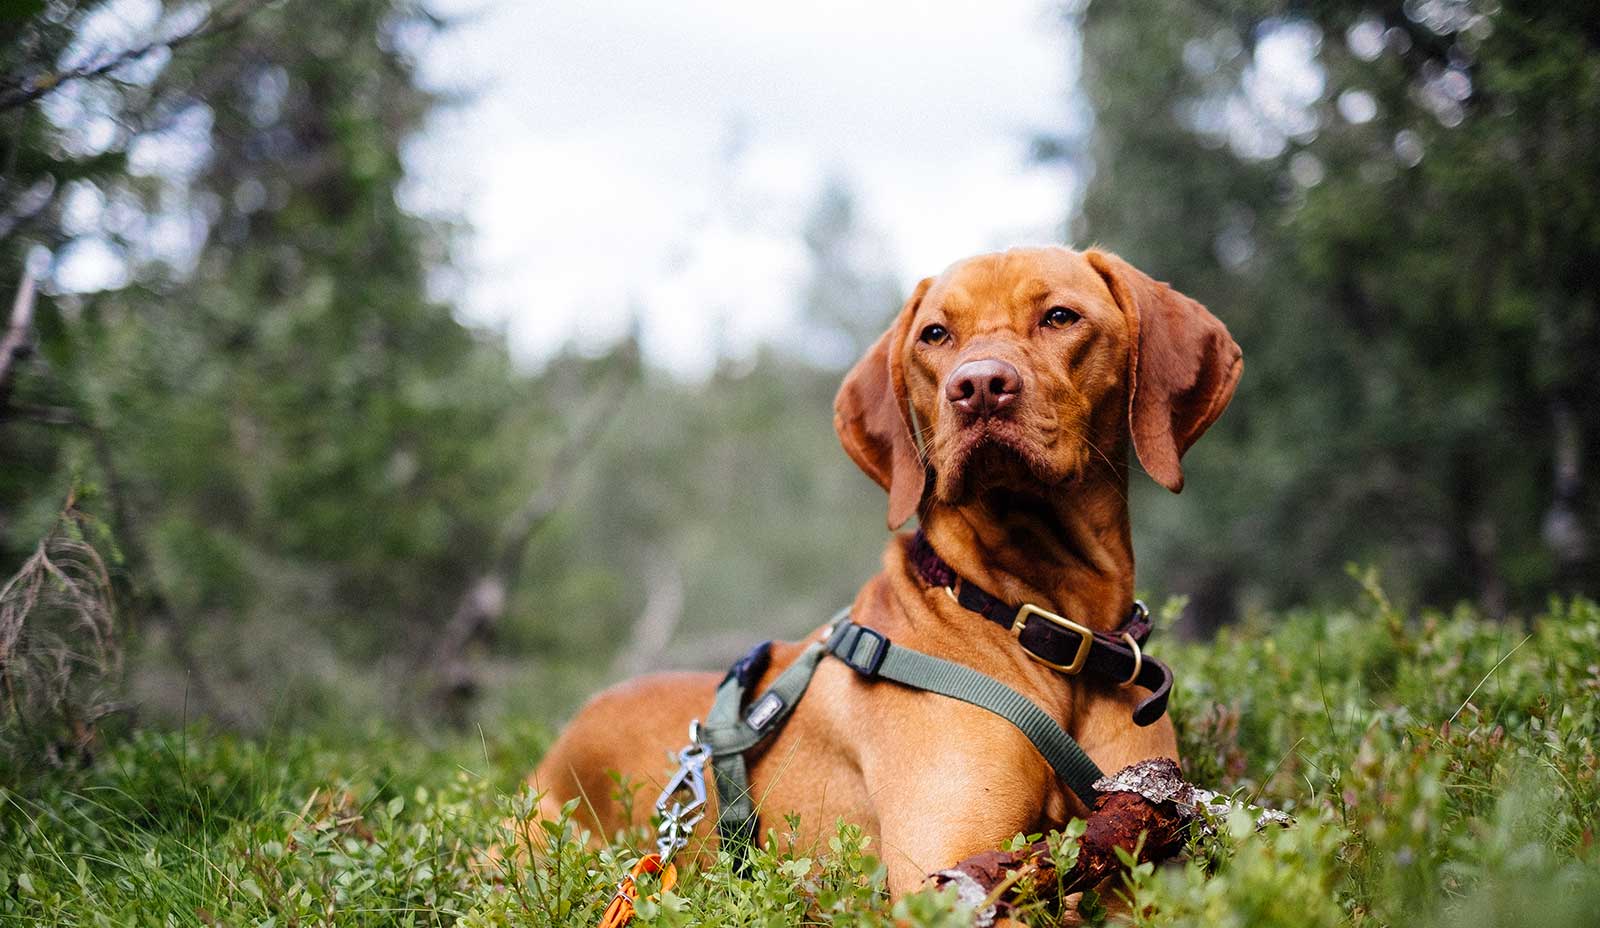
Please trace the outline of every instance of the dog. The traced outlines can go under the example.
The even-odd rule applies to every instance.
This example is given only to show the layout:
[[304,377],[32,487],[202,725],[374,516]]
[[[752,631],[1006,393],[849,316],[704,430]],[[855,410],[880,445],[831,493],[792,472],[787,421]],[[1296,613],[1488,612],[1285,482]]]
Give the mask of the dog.
[[[1134,566],[1127,501],[1129,447],[1149,476],[1173,493],[1183,488],[1182,455],[1225,410],[1242,372],[1242,353],[1223,323],[1199,304],[1106,251],[1049,247],[1020,248],[969,258],[918,284],[889,328],[848,373],[835,400],[835,427],[845,451],[886,492],[891,533],[917,515],[921,536],[892,535],[878,573],[859,590],[850,618],[900,644],[987,674],[1029,698],[1065,729],[1105,772],[1153,757],[1179,758],[1170,718],[1139,727],[1129,718],[1150,692],[1085,674],[1066,675],[1027,654],[1013,634],[973,613],[913,563],[915,545],[928,546],[961,580],[1011,604],[1030,603],[1102,632],[1114,632],[1134,607]],[[842,660],[824,660],[780,733],[747,754],[752,797],[769,821],[797,813],[803,841],[827,835],[839,819],[859,824],[876,840],[893,897],[917,890],[929,874],[1002,844],[1016,833],[1042,833],[1088,811],[1024,734],[987,710],[941,695],[862,676]],[[579,819],[601,836],[646,822],[651,809],[619,801],[611,774],[658,787],[667,777],[663,756],[682,746],[691,720],[705,718],[721,673],[651,674],[602,691],[577,713],[530,778],[542,795],[539,814],[553,819],[564,800],[582,796]],[[756,693],[830,629],[824,627],[802,642],[774,644]]]

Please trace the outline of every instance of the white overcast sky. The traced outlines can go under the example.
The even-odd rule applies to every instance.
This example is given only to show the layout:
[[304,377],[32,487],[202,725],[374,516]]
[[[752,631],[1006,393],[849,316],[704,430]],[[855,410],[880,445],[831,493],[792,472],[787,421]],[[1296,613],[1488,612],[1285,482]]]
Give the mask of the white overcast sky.
[[1063,167],[1029,167],[1026,154],[1031,131],[1064,129],[1071,115],[1069,44],[1052,5],[1044,0],[937,3],[885,0],[796,4],[638,0],[447,0],[435,8],[468,17],[433,45],[423,77],[434,86],[476,90],[472,101],[441,118],[414,149],[408,203],[460,214],[471,228],[446,292],[472,320],[506,328],[518,357],[533,364],[571,340],[592,349],[617,336],[637,314],[652,359],[689,375],[705,372],[719,348],[738,355],[791,320],[807,267],[799,230],[827,175],[841,175],[856,190],[862,220],[881,240],[883,269],[906,285],[964,255],[1020,242],[1058,240],[1075,181]]

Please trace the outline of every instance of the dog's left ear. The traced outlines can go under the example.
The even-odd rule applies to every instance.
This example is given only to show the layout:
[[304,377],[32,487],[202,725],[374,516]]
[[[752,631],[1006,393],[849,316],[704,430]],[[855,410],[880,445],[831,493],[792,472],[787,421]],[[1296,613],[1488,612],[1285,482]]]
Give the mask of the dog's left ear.
[[1091,249],[1085,256],[1104,280],[1129,321],[1132,344],[1129,362],[1129,424],[1135,451],[1141,464],[1155,481],[1175,493],[1181,491],[1184,481],[1180,458],[1225,410],[1242,372],[1242,352],[1223,323],[1198,302],[1149,277],[1114,254]]
[[862,470],[889,493],[887,524],[892,531],[899,528],[917,511],[923,495],[927,472],[917,453],[911,429],[901,350],[917,308],[932,282],[931,278],[922,280],[893,323],[846,376],[834,402],[834,427],[845,450]]

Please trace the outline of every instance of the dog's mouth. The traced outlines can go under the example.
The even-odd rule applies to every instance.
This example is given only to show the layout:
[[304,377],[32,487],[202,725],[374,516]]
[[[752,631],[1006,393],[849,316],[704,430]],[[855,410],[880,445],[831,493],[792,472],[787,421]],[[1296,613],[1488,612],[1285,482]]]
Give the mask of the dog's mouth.
[[947,501],[956,502],[986,490],[1000,488],[1025,491],[1057,485],[1067,476],[1056,463],[1050,459],[1040,441],[1006,419],[976,422],[964,428],[954,437],[942,466],[937,469],[937,492]]

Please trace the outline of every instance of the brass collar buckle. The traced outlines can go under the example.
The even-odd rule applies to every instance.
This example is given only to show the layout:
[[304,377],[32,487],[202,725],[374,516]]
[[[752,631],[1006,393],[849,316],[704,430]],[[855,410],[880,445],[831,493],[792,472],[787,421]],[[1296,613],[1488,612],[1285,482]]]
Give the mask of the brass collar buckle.
[[1023,650],[1029,657],[1054,670],[1067,674],[1076,674],[1082,670],[1090,653],[1095,639],[1093,630],[1062,616],[1031,604],[1023,604],[1018,610],[1010,629],[1014,637],[1021,641],[1021,636],[1030,616],[1038,616],[1058,627],[1079,635],[1081,640],[1073,660],[1068,664],[1059,664],[1048,660],[1024,646]]

